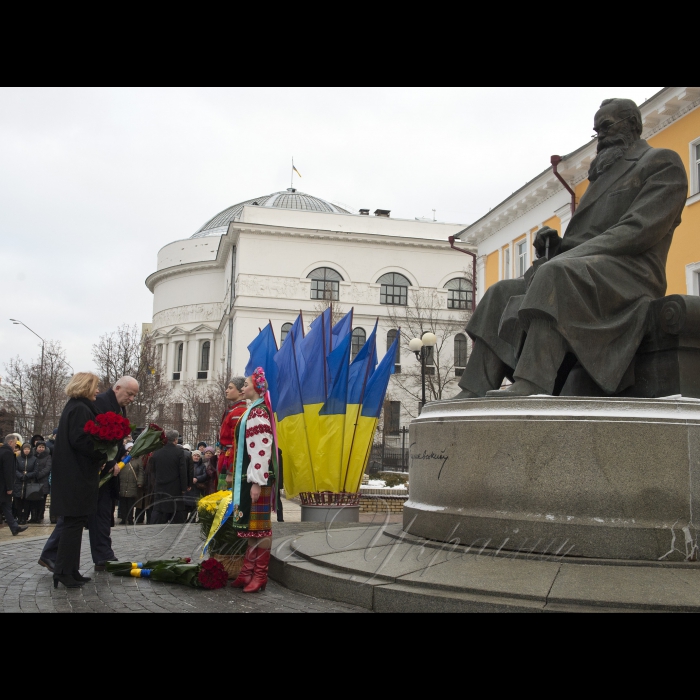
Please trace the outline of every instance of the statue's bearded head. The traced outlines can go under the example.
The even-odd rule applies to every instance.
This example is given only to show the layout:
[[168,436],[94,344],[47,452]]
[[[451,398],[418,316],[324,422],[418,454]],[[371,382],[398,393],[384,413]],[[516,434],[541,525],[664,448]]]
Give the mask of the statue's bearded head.
[[633,101],[625,99],[612,99],[604,101],[595,118],[594,129],[598,136],[598,157],[593,161],[589,174],[589,178],[592,182],[596,180],[622,158],[629,148],[641,138],[643,127],[643,123],[641,113],[637,105]]

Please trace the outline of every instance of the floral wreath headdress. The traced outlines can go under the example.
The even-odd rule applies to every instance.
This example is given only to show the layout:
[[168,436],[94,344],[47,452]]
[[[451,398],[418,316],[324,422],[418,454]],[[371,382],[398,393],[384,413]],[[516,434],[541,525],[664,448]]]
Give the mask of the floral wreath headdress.
[[253,374],[252,377],[254,387],[258,395],[262,397],[266,394],[267,390],[267,385],[266,376],[263,368],[258,367]]

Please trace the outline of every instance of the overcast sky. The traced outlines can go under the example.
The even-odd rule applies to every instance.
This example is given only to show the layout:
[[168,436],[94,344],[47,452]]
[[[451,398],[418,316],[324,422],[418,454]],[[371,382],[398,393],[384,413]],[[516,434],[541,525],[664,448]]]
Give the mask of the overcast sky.
[[331,87],[247,88],[0,88],[0,260],[0,377],[9,358],[38,356],[41,344],[27,331],[8,322],[18,318],[46,339],[60,340],[68,352],[68,360],[77,371],[92,369],[91,346],[101,335],[124,323],[151,322],[152,298],[143,281],[155,270],[157,251],[170,242],[192,236],[203,223],[231,205],[290,187],[291,156],[304,178],[296,183],[300,190],[353,208],[390,209],[397,218],[431,217],[434,208],[440,221],[470,224],[546,168],[551,154],[567,154],[590,140],[595,110],[604,98],[629,97],[641,103],[661,87]]

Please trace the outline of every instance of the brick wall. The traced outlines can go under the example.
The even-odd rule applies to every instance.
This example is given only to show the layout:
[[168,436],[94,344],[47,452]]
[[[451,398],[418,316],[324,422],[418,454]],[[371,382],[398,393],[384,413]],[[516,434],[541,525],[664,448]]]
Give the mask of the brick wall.
[[403,514],[404,503],[408,500],[409,496],[407,491],[385,489],[374,489],[370,490],[364,489],[360,501],[361,513]]

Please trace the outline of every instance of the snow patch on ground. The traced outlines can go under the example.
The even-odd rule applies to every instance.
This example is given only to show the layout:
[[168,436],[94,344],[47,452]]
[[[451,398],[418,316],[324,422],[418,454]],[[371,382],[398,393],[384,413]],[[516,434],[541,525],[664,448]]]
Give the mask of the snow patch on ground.
[[416,503],[409,501],[404,504],[404,506],[410,508],[426,512],[442,512],[448,509],[444,507],[440,507],[432,506],[425,504]]

